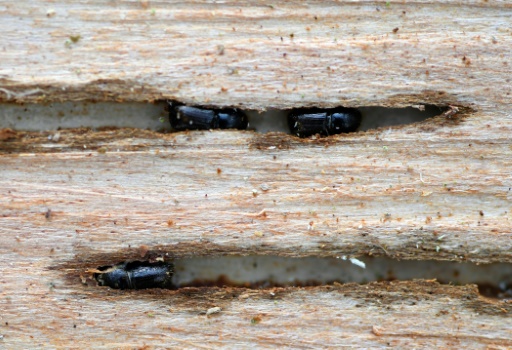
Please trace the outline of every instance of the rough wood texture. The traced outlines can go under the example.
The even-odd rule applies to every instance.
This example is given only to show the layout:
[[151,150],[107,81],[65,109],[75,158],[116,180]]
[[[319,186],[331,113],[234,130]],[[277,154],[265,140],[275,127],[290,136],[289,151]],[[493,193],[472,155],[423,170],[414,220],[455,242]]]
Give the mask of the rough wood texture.
[[[481,262],[511,261],[511,244],[507,209],[506,164],[510,144],[497,141],[491,155],[486,147],[475,141],[473,157],[464,157],[465,140],[449,139],[423,140],[418,153],[418,141],[410,136],[420,133],[423,125],[407,128],[412,134],[397,130],[305,143],[284,134],[256,135],[249,132],[202,132],[165,135],[137,130],[90,132],[83,130],[61,131],[59,143],[49,142],[46,134],[9,132],[9,139],[2,143],[0,200],[3,212],[0,222],[3,285],[1,302],[4,340],[12,348],[26,348],[33,344],[63,347],[92,345],[123,348],[135,345],[154,347],[248,347],[253,344],[265,347],[309,348],[348,345],[377,348],[392,345],[404,347],[503,348],[512,346],[510,304],[482,299],[473,288],[410,283],[279,290],[276,302],[268,291],[188,289],[177,292],[120,292],[97,287],[86,270],[118,261],[168,255],[172,257],[255,253],[293,256],[386,255],[400,258],[466,260]],[[224,312],[208,317],[198,314],[219,305]],[[318,157],[325,152],[336,157]]]
[[[28,293],[21,294],[9,289],[10,299],[2,305],[2,318],[9,323],[1,327],[6,348],[118,348],[122,349],[145,348],[188,348],[192,349],[239,348],[278,348],[297,349],[354,347],[361,348],[386,349],[390,347],[407,348],[506,349],[512,346],[510,335],[512,322],[509,315],[512,310],[511,304],[496,303],[479,297],[475,289],[470,287],[440,286],[432,282],[412,282],[306,288],[260,290],[204,288],[175,291],[121,291],[72,285],[49,286],[46,282],[54,277],[46,273],[38,278],[25,279],[21,285],[29,285],[30,298],[37,304],[37,318],[33,306],[25,308]],[[206,316],[206,310],[220,306],[221,313]],[[19,266],[15,270],[24,274],[24,269]]]
[[[47,133],[16,133],[14,138],[1,144],[5,153],[0,159],[2,169],[1,200],[5,215],[11,218],[0,229],[14,244],[15,238],[10,232],[23,223],[24,231],[16,235],[20,240],[44,227],[51,230],[50,241],[73,234],[73,252],[82,263],[98,263],[98,259],[125,259],[134,253],[129,249],[144,245],[180,256],[200,254],[272,254],[292,256],[383,255],[405,259],[467,260],[481,263],[512,262],[509,203],[511,193],[508,181],[510,162],[510,143],[504,139],[493,140],[492,150],[474,135],[469,140],[462,136],[468,124],[436,126],[447,121],[442,117],[429,123],[401,129],[359,134],[315,141],[302,141],[285,134],[255,134],[251,132],[197,132],[168,135],[129,129],[99,132],[80,130],[61,131],[59,142],[48,141]],[[51,209],[51,219],[44,218],[47,208]]]
[[[236,3],[128,1],[0,2],[1,53],[0,97],[3,101],[40,102],[60,100],[149,100],[172,98],[191,103],[245,106],[256,109],[310,105],[403,105],[427,103],[459,105],[461,113],[450,119],[441,117],[423,124],[304,142],[283,134],[256,135],[250,132],[212,132],[166,135],[134,130],[91,132],[80,130],[62,131],[59,142],[49,142],[46,134],[1,131],[0,142],[0,252],[2,256],[0,294],[0,333],[7,348],[83,348],[180,347],[193,348],[302,347],[306,348],[331,347],[476,348],[503,349],[512,347],[510,304],[480,298],[472,287],[441,286],[426,282],[257,291],[208,289],[173,291],[119,292],[94,286],[85,270],[114,261],[168,253],[173,256],[261,253],[292,256],[387,255],[399,258],[512,262],[510,221],[511,111],[511,4],[507,1],[442,1],[378,2],[249,2],[243,7]],[[224,311],[208,317],[198,314],[218,305]]]
[[257,109],[272,107],[287,108],[303,105],[397,105],[439,100],[460,103],[477,102],[492,106],[510,101],[511,52],[512,42],[510,23],[512,4],[507,0],[473,0],[462,3],[457,0],[403,1],[357,1],[300,1],[272,2],[258,1],[213,3],[209,1],[47,1],[34,3],[30,1],[0,1],[2,65],[0,69],[0,97],[4,100],[35,101],[70,100],[134,100],[138,101],[173,98],[189,103],[244,106]]

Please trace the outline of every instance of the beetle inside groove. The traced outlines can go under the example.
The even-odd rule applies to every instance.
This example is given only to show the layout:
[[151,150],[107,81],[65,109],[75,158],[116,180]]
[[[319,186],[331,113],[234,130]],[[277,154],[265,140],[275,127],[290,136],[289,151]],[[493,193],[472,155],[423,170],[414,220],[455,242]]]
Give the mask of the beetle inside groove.
[[156,288],[171,289],[173,286],[172,281],[172,277],[174,273],[174,264],[160,261],[154,263],[146,261],[130,261],[111,266],[104,266],[100,267],[95,271],[94,276],[100,286],[108,286],[115,289],[143,289]]
[[259,110],[244,110],[233,108],[221,108],[198,106],[187,106],[178,102],[166,101],[166,109],[168,113],[171,127],[174,131],[195,130],[226,129],[250,130],[259,133],[278,132],[287,132],[297,137],[305,138],[310,137],[322,137],[339,134],[345,134],[418,123],[426,121],[435,117],[441,117],[437,122],[451,121],[454,126],[463,119],[455,117],[459,111],[459,107],[450,105],[438,105],[421,103],[399,108],[372,106],[360,106],[356,108],[341,107],[327,108],[310,107],[296,108],[289,110],[267,109],[263,112]]
[[[280,287],[300,287],[326,285],[334,283],[357,283],[364,284],[374,281],[384,281],[422,279],[436,279],[439,283],[459,285],[476,284],[483,295],[501,299],[512,299],[512,264],[503,263],[479,264],[468,262],[426,260],[399,260],[386,257],[363,256],[358,258],[349,256],[327,257],[316,257],[312,256],[296,258],[269,255],[227,256],[198,256],[169,258],[170,253],[151,253],[146,260],[112,261],[112,264],[87,270],[93,279],[95,285],[116,289],[158,289],[177,290],[190,287],[241,287],[253,289]],[[84,279],[81,274],[81,283],[86,283]]]
[[[323,109],[317,108],[304,108],[294,109],[289,112],[287,117],[289,128],[292,134],[301,137],[307,137],[317,134],[322,136],[326,136],[356,131],[361,122],[361,114],[357,109],[353,108],[338,107],[336,108]],[[177,131],[194,130],[225,129],[232,129],[245,130],[249,125],[247,115],[242,111],[235,108],[213,109],[209,109],[196,106],[187,106],[172,101],[168,101],[169,120],[172,128]]]
[[236,129],[243,130],[248,127],[248,120],[246,114],[236,108],[214,109],[207,109],[199,107],[181,105],[175,102],[169,101],[168,100],[169,118],[172,128],[177,131],[192,130],[226,129]]
[[[132,102],[128,103],[96,102],[74,102],[52,103],[51,107],[38,104],[26,104],[22,105],[10,104],[4,105],[2,117],[0,119],[0,128],[17,128],[28,131],[46,131],[54,133],[48,135],[48,140],[60,144],[64,139],[62,133],[69,128],[89,127],[94,131],[100,131],[104,128],[135,128],[171,133],[173,129],[168,119],[173,119],[172,109],[185,104],[172,102],[171,109],[168,100],[159,100],[154,103],[146,103]],[[355,108],[362,114],[361,124],[354,133],[342,134],[351,136],[357,133],[384,128],[395,128],[412,124],[427,123],[434,127],[439,124],[453,126],[464,120],[475,111],[470,108],[459,105],[451,106],[444,104],[432,104],[421,102],[413,102],[408,106],[392,107],[370,106],[359,105]],[[246,107],[238,107],[237,111],[247,116],[247,128],[243,122],[240,128],[245,128],[249,131],[262,134],[272,132],[295,134],[290,130],[288,118],[296,114],[301,115],[312,108],[298,108],[294,109],[267,107],[260,106],[257,110]],[[195,108],[208,111],[225,110],[223,106],[217,107],[213,104],[206,106],[198,104]],[[321,107],[319,111],[328,113],[330,108]],[[206,125],[204,129],[211,129],[212,125]],[[38,115],[38,119],[33,119],[33,115]],[[184,129],[191,129],[189,125]]]

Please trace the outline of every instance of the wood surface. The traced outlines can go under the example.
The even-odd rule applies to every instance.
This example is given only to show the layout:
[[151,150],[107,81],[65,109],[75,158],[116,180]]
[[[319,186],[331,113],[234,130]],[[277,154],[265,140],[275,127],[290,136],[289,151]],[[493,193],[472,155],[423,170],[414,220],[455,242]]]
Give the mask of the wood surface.
[[[512,347],[511,303],[482,298],[474,286],[443,286],[427,281],[262,290],[201,288],[172,291],[116,291],[95,286],[88,269],[129,259],[258,254],[289,256],[351,256],[378,255],[403,259],[469,261],[477,263],[512,262],[512,234],[510,229],[511,101],[512,4],[507,1],[438,1],[397,2],[327,1],[247,2],[160,2],[132,1],[0,2],[0,97],[4,102],[99,101],[152,101],[170,98],[205,105],[234,105],[258,110],[307,106],[407,106],[427,103],[456,106],[460,112],[418,124],[314,140],[300,140],[287,134],[222,131],[167,134],[131,129],[92,131],[85,129],[61,130],[59,140],[49,140],[50,133],[33,133],[4,130],[0,131],[0,274],[0,344],[9,349],[36,348],[340,348],[451,348],[504,349]],[[222,312],[206,316],[207,309],[221,306]]]
[[253,109],[288,108],[304,105],[327,106],[410,105],[424,101],[474,103],[492,108],[498,103],[508,103],[511,98],[510,58],[512,43],[510,20],[512,5],[508,0],[357,1],[246,1],[243,5],[236,1],[44,1],[0,1],[2,64],[0,70],[0,97],[4,100],[46,102],[50,101],[97,100],[146,101],[171,98],[187,103],[242,106]]

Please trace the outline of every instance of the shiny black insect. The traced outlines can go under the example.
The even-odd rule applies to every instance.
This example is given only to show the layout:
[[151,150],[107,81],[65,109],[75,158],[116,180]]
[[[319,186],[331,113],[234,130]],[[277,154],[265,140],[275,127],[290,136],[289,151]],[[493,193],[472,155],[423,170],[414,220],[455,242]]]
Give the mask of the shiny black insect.
[[325,109],[312,108],[293,110],[288,116],[288,123],[292,134],[296,135],[300,137],[305,137],[317,134],[325,136],[356,131],[361,122],[361,113],[356,109],[351,108],[337,107],[339,108]]
[[247,128],[248,124],[248,119],[246,114],[237,109],[232,108],[220,109],[205,109],[203,108],[179,105],[173,102],[169,102],[169,117],[172,128],[178,131],[189,130],[227,129],[237,129],[242,130]]
[[113,266],[105,266],[98,268],[99,272],[94,274],[95,279],[97,280],[100,286],[108,286],[117,289],[138,289],[159,288],[172,289],[173,285],[171,280],[174,272],[174,265],[170,263],[160,262],[153,263],[137,261],[123,263]]

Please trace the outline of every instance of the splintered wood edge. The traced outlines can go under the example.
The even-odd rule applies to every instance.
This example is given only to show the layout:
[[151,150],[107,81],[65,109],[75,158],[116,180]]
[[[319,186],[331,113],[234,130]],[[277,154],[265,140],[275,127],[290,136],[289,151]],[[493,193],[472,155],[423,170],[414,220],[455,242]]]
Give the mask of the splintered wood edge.
[[511,30],[507,20],[512,14],[512,5],[506,1],[466,1],[464,5],[457,1],[415,1],[363,2],[359,1],[319,2],[288,1],[279,3],[254,1],[241,6],[234,0],[213,4],[209,1],[152,3],[141,1],[113,5],[109,2],[83,1],[58,2],[35,8],[27,1],[8,4],[0,15],[1,45],[4,53],[0,73],[0,101],[48,103],[54,101],[149,101],[173,99],[190,104],[237,107],[261,110],[268,108],[286,109],[303,106],[404,106],[417,103],[458,103],[489,106],[510,103],[512,66],[508,60],[511,43]]

